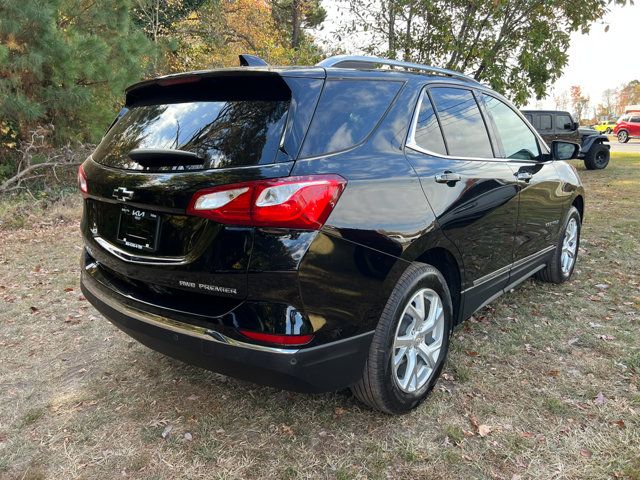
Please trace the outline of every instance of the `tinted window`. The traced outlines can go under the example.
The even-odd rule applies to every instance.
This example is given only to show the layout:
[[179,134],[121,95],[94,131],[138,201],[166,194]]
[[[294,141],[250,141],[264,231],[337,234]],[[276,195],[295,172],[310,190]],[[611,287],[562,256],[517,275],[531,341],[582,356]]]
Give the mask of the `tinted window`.
[[553,130],[552,120],[552,116],[547,114],[543,115],[540,115],[540,130],[544,130],[546,131]]
[[[493,97],[487,95],[483,95],[486,107],[496,126],[506,158],[533,160],[537,158],[539,154],[538,144],[535,135],[515,112],[503,102]],[[547,115],[542,115],[540,120],[544,119]]]
[[532,115],[528,114],[525,114],[526,119],[533,125],[533,119]]
[[310,157],[343,150],[354,146],[363,141],[378,123],[402,85],[400,82],[365,80],[327,80],[303,145],[301,153],[301,157]]
[[[121,168],[143,169],[126,155],[133,149],[177,149],[197,153],[203,160],[202,165],[177,168],[219,168],[254,165],[274,162],[285,122],[289,101],[215,101],[211,102],[193,102],[137,106],[127,111],[107,133],[93,155],[94,160],[104,164]],[[155,168],[161,170],[178,169],[174,166]]]
[[633,116],[635,117],[631,117],[630,122],[639,123],[640,123],[640,116]]
[[568,115],[556,115],[556,130],[566,130],[568,131],[572,130],[572,124],[571,126],[572,121],[570,116]]
[[423,93],[419,112],[416,124],[414,138],[415,143],[420,147],[435,153],[442,154],[447,154],[446,149],[439,124],[431,102],[427,94]]
[[493,155],[487,131],[478,106],[471,91],[457,88],[432,88],[430,92],[441,122],[442,129],[448,146],[449,155],[467,157],[491,158]]

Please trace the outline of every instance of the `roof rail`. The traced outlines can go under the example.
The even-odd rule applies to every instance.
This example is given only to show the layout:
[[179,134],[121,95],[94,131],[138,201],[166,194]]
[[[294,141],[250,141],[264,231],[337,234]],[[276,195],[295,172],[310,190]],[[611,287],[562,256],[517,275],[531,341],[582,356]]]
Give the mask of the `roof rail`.
[[333,67],[362,69],[371,68],[377,68],[376,65],[382,65],[418,70],[424,72],[433,73],[456,78],[465,80],[480,84],[478,81],[466,75],[452,70],[415,63],[394,60],[370,56],[344,55],[337,55],[325,59],[318,63],[317,66],[328,68]]

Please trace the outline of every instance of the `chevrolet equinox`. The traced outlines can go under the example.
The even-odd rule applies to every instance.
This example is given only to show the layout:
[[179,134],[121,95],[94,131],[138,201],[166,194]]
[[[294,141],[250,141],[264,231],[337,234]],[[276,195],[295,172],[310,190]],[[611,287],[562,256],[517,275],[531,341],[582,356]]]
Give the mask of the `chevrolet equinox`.
[[575,266],[584,207],[583,188],[574,168],[563,161],[577,156],[579,146],[557,140],[548,145],[512,104],[489,88],[455,71],[374,57],[334,56],[313,67],[273,68],[257,57],[241,55],[241,67],[171,75],[139,83],[126,90],[126,104],[91,156],[79,167],[78,182],[84,200],[81,286],[86,298],[119,329],[151,348],[194,365],[242,379],[296,391],[323,392],[349,387],[358,399],[386,413],[405,413],[423,401],[435,384],[446,358],[452,327],[533,274],[540,280],[559,284],[570,278]]

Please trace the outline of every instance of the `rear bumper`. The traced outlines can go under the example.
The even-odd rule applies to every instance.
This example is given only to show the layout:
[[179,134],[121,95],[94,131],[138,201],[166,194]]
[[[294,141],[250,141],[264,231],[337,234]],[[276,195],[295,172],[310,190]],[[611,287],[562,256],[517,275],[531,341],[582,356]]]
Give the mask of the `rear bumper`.
[[296,349],[283,349],[240,342],[209,329],[180,322],[126,305],[118,299],[118,294],[109,290],[83,271],[81,281],[81,288],[85,296],[96,309],[121,330],[150,348],[190,364],[226,375],[261,384],[301,392],[327,392],[347,387],[357,382],[361,376],[373,335],[371,332],[313,347]]

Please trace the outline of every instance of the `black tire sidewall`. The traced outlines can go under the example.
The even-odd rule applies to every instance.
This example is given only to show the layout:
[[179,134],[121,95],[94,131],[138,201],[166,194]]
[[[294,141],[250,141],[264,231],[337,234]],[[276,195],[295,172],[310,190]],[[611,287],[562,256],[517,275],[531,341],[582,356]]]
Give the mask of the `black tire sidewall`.
[[[404,291],[393,307],[393,320],[386,328],[385,351],[383,357],[378,359],[378,368],[383,368],[385,396],[399,413],[405,412],[414,408],[422,402],[433,388],[441,372],[447,355],[453,322],[451,299],[447,285],[443,278],[434,268],[433,270],[415,279],[407,289],[405,285]],[[440,297],[443,303],[445,328],[443,343],[435,369],[427,383],[421,388],[415,392],[409,393],[403,392],[395,382],[392,364],[393,348],[393,343],[396,330],[401,315],[407,303],[416,292],[423,288],[429,288],[435,291]]]
[[[596,143],[598,144],[593,145],[589,151],[588,156],[585,162],[585,166],[589,169],[602,169],[606,168],[609,162],[610,156],[610,151],[606,146],[601,143]],[[602,164],[598,164],[597,156],[600,152],[605,153],[606,159]]]

